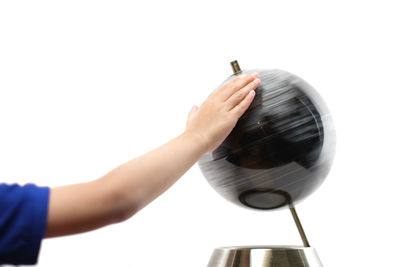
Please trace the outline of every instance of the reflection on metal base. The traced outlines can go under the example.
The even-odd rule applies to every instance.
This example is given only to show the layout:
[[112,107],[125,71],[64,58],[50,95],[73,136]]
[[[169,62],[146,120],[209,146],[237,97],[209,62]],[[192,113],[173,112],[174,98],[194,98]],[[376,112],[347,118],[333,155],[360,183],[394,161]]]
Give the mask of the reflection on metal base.
[[266,247],[262,246],[256,246],[252,247],[224,247],[215,249],[213,254],[209,262],[208,267],[322,267],[322,264],[314,248],[310,247],[282,246],[270,246]]

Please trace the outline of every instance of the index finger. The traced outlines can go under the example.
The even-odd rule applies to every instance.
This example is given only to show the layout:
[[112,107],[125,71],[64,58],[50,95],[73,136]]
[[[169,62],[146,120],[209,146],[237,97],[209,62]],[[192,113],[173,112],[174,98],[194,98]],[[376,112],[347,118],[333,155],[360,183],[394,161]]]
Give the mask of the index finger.
[[219,93],[221,96],[223,101],[225,101],[228,99],[235,93],[257,78],[259,77],[258,73],[253,73],[255,74],[243,74],[236,77],[231,81],[226,84],[219,89]]

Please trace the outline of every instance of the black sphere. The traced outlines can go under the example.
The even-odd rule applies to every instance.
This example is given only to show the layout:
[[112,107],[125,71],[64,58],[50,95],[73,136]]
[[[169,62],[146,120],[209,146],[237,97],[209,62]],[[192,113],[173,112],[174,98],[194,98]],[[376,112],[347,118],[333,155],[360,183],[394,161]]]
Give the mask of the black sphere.
[[[303,80],[293,74],[280,70],[261,70],[244,71],[241,73],[259,73],[261,82],[260,86],[256,90],[256,94],[252,104],[223,143],[214,151],[203,156],[199,163],[201,170],[212,187],[225,198],[239,205],[257,209],[267,210],[282,207],[288,204],[295,203],[309,195],[321,185],[328,173],[333,159],[335,143],[335,133],[330,115],[323,101],[312,87]],[[232,75],[221,86],[232,79],[237,75]]]

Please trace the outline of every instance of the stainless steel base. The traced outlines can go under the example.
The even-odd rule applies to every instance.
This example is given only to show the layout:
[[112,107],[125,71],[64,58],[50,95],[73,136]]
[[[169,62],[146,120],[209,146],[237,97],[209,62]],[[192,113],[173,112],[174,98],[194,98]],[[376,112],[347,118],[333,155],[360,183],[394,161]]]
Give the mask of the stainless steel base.
[[224,247],[215,249],[209,262],[208,267],[322,267],[322,264],[314,248],[310,247],[282,246],[256,246],[252,247]]

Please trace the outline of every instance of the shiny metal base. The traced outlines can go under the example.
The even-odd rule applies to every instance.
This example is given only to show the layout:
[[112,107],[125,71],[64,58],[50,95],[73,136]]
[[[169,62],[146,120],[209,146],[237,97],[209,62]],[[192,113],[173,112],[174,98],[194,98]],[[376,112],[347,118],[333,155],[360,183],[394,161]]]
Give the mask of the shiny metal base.
[[255,246],[253,247],[224,247],[215,249],[213,254],[208,264],[208,267],[321,267],[323,266],[314,248],[310,247],[282,246]]

